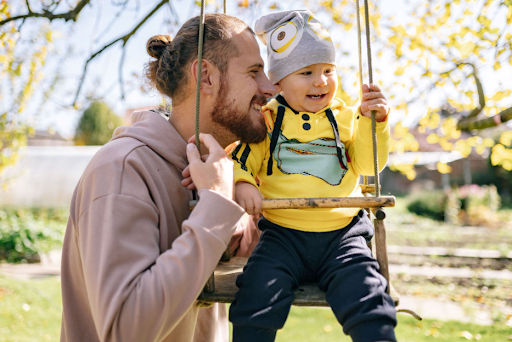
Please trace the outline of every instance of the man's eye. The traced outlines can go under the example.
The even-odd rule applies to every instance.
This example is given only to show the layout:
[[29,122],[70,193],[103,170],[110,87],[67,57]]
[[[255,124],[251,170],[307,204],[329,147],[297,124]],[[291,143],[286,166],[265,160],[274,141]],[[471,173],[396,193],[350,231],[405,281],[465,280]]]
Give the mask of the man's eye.
[[258,74],[259,70],[251,70],[250,73],[254,76],[256,76]]

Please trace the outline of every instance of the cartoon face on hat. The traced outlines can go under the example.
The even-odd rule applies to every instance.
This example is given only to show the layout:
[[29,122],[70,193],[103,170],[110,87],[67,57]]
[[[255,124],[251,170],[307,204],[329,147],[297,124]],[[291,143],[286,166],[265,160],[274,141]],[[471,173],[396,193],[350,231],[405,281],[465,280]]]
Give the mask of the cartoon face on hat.
[[307,20],[305,23],[300,21],[297,17],[280,25],[273,30],[267,33],[268,37],[267,39],[269,47],[273,54],[273,58],[278,59],[284,58],[290,54],[300,42],[304,31],[308,32],[313,38],[319,42],[327,44],[328,45],[333,43],[327,31],[315,17],[307,15],[303,18]]
[[303,31],[301,23],[300,24],[296,18],[290,21],[279,26],[275,30],[268,32],[268,39],[269,43],[268,47],[274,54],[274,58],[279,59],[285,58],[287,56],[291,53],[300,41],[302,37]]
[[255,33],[267,46],[267,59],[269,67],[269,77],[272,82],[275,83],[293,72],[309,65],[320,63],[326,63],[335,65],[335,54],[334,45],[329,34],[318,20],[313,15],[309,10],[299,10],[274,13],[264,16],[257,20],[255,27]]

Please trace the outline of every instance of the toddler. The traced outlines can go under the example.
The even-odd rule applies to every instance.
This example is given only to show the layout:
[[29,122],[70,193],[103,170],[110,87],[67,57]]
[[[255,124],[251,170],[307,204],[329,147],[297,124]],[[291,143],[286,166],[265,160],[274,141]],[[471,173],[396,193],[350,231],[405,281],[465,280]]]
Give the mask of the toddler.
[[[235,199],[250,214],[260,213],[262,198],[330,197],[362,196],[359,184],[360,175],[373,175],[373,155],[371,125],[371,109],[376,111],[379,166],[381,170],[387,161],[389,141],[388,108],[386,100],[376,85],[363,86],[363,100],[360,108],[347,107],[343,101],[335,97],[338,84],[336,70],[334,45],[328,33],[308,10],[298,10],[270,14],[259,19],[255,26],[256,35],[268,46],[268,76],[281,94],[262,108],[269,136],[259,144],[240,143],[230,154],[235,163]],[[260,239],[243,272],[236,280],[239,289],[230,308],[230,319],[233,324],[233,342],[274,341],[277,330],[283,327],[299,284],[307,282],[316,282],[326,293],[326,299],[344,330],[355,342],[395,341],[396,313],[392,298],[386,293],[387,281],[378,271],[378,265],[367,246],[374,233],[372,225],[364,210],[353,208],[329,209],[291,209],[265,210],[258,224],[262,233]]]

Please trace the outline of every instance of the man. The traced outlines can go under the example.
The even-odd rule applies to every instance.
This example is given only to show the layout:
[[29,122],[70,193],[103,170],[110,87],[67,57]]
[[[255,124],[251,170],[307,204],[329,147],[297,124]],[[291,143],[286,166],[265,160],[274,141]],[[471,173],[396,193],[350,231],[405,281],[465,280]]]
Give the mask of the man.
[[[160,92],[172,99],[173,107],[168,122],[155,112],[137,112],[132,116],[133,126],[117,129],[112,140],[95,155],[86,169],[74,193],[63,249],[62,276],[63,313],[61,341],[164,341],[189,342],[229,341],[225,305],[215,305],[210,308],[196,308],[196,299],[229,242],[244,212],[232,199],[233,175],[232,164],[222,149],[238,139],[262,140],[267,132],[258,110],[276,91],[263,72],[263,64],[254,35],[247,25],[235,18],[219,14],[206,16],[204,58],[202,65],[200,131],[209,134],[201,134],[201,153],[209,153],[208,159],[203,163],[194,143],[195,82],[197,74],[197,40],[199,17],[193,18],[183,25],[173,41],[169,36],[157,36],[148,41],[148,51],[155,59],[147,65],[147,76]],[[181,184],[188,157],[189,171],[199,196],[198,206],[190,213],[187,205],[193,193]]]

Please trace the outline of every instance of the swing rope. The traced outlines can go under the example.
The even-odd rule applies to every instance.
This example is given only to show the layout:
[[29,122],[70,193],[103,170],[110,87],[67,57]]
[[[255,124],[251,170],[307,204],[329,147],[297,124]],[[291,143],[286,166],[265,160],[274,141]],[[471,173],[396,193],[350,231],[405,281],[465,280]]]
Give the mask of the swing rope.
[[196,88],[196,99],[195,132],[196,146],[200,154],[199,125],[200,103],[201,76],[202,70],[202,59],[203,55],[204,35],[205,13],[205,0],[201,0],[201,10],[199,30],[198,53],[197,77]]
[[[201,5],[200,24],[199,29],[198,52],[198,65],[197,70],[196,93],[196,101],[195,124],[195,136],[197,149],[198,149],[200,153],[199,128],[200,101],[201,78],[202,68],[202,61],[204,42],[204,35],[205,13],[205,0],[201,0]],[[227,8],[227,0],[224,0],[223,4],[224,14],[226,14]]]
[[[374,181],[376,188],[376,193],[375,197],[380,197],[380,180],[378,168],[377,140],[376,127],[375,111],[371,110],[372,130],[373,152],[374,158]],[[370,32],[369,13],[369,9],[368,0],[364,0],[365,14],[366,33],[367,49],[368,60],[369,82],[370,86],[373,82],[372,63],[371,53]],[[361,30],[358,26],[358,35],[361,36]],[[359,1],[357,1],[357,5],[359,8]]]
[[[201,11],[199,31],[198,52],[198,59],[196,89],[196,107],[195,130],[196,146],[200,152],[199,130],[200,98],[202,63],[204,40],[205,8],[205,0],[201,0]],[[371,110],[372,130],[373,153],[374,161],[374,171],[375,197],[380,197],[380,179],[378,169],[377,141],[376,126],[375,111]],[[367,48],[368,56],[369,82],[371,84],[373,83],[373,79],[371,53],[370,32],[368,0],[365,0],[364,4],[365,10],[365,16]],[[356,0],[357,12],[358,43],[359,57],[359,71],[361,87],[363,82],[362,67],[362,55],[361,40],[362,32],[360,20],[360,7],[359,0]],[[224,14],[226,13],[227,7],[227,0],[224,0]],[[369,185],[366,175],[364,181],[365,186]]]
[[[360,92],[360,99],[362,99],[362,86],[363,82],[362,61],[362,53],[361,34],[360,9],[359,0],[356,0],[357,16],[357,28],[359,33],[358,36],[358,46],[359,66],[359,70]],[[364,186],[368,185],[368,177],[364,175]]]

